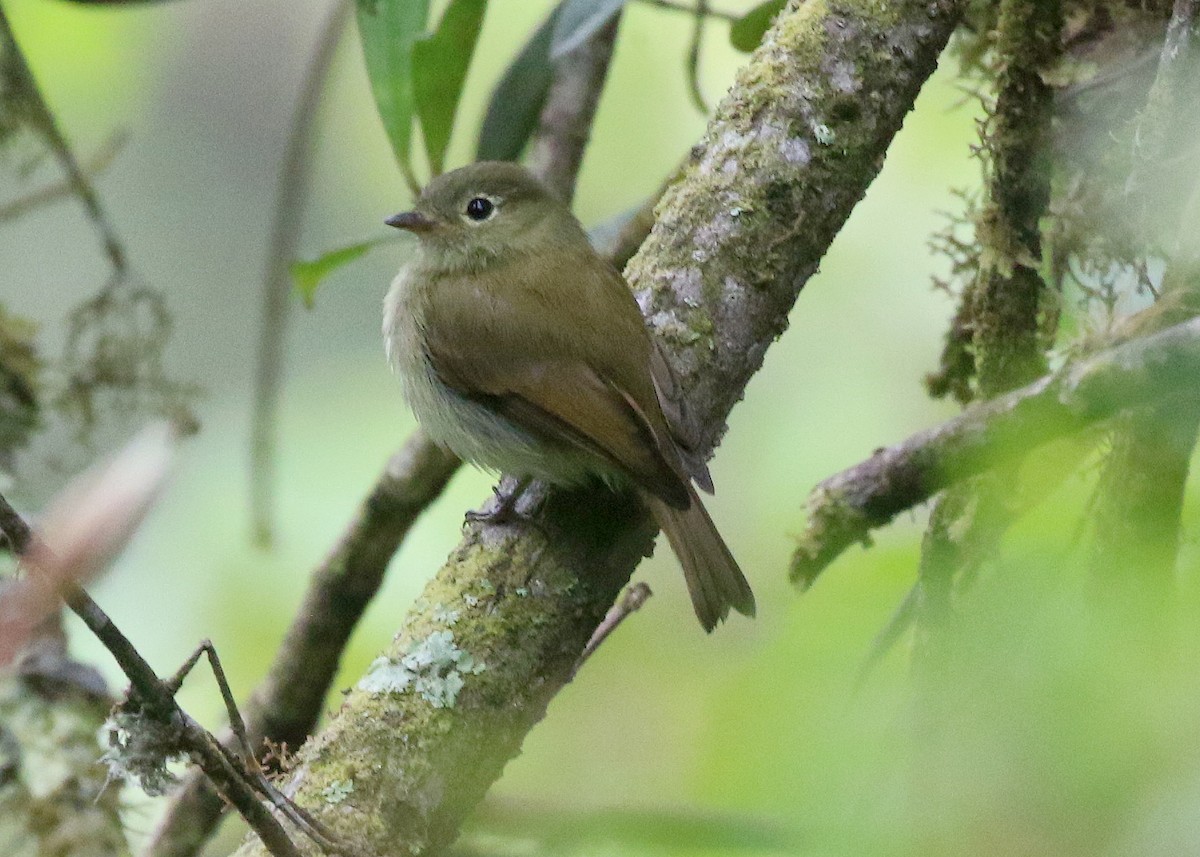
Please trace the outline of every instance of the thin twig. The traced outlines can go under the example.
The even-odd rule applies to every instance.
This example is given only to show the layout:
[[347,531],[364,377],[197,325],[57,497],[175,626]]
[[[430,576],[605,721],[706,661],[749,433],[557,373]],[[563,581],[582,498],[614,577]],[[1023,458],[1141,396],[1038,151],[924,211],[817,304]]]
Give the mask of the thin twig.
[[[75,193],[75,186],[67,179],[37,189],[17,198],[0,205],[0,222],[14,220],[42,206]],[[113,162],[128,136],[124,134],[115,134],[110,136],[82,167],[84,174],[91,178],[104,171]]]
[[1122,411],[1187,393],[1200,366],[1200,319],[1195,319],[1103,351],[1020,389],[968,409],[956,418],[918,433],[897,444],[877,451],[872,457],[819,483],[808,496],[808,523],[792,561],[791,578],[798,585],[807,586],[850,545],[868,540],[871,530],[889,523],[896,515],[922,503],[946,487],[1001,464],[1020,460],[1033,448],[1109,418]]
[[250,784],[254,788],[312,840],[329,853],[351,854],[350,850],[342,844],[314,817],[278,790],[266,775],[248,738],[244,721],[234,698],[218,654],[210,640],[204,640],[174,676],[169,684],[176,690],[201,657],[206,655],[225,707],[231,730],[241,751],[241,756],[234,755],[225,742],[218,742],[217,746],[236,770],[244,769]]
[[689,93],[694,105],[702,113],[708,113],[709,108],[702,92],[699,76],[699,65],[702,43],[708,11],[708,0],[696,0],[692,34],[686,61],[687,78]]
[[114,273],[111,283],[122,281],[128,270],[125,251],[92,185],[79,165],[59,128],[54,115],[47,105],[25,58],[17,43],[4,10],[0,6],[0,60],[8,65],[8,76],[15,90],[13,94],[20,104],[33,128],[42,136],[67,175],[72,191],[82,202],[99,236]]
[[291,306],[289,265],[296,255],[303,212],[309,190],[315,124],[325,82],[352,5],[348,0],[334,0],[301,85],[300,97],[295,108],[285,156],[280,167],[272,230],[262,291],[263,307],[259,342],[251,436],[251,510],[254,539],[258,544],[270,544],[273,532],[276,427],[281,390],[284,343]]
[[854,685],[856,692],[861,690],[875,669],[912,626],[917,616],[920,598],[920,585],[916,584],[911,587],[884,626],[873,638],[869,649],[859,666]]
[[[258,799],[244,777],[223,755],[216,740],[185,713],[176,702],[171,688],[159,678],[131,642],[81,587],[69,580],[58,582],[65,602],[113,656],[131,684],[131,690],[142,704],[147,715],[157,722],[178,730],[180,747],[195,757],[221,793],[242,814],[275,857],[299,857],[299,853],[284,830]],[[4,497],[0,494],[0,526],[19,557],[30,553],[35,543],[35,537],[28,526]]]
[[638,582],[628,589],[622,599],[612,606],[601,623],[597,627],[578,659],[572,671],[572,678],[599,647],[617,628],[623,621],[643,606],[653,594],[650,588],[645,582]]

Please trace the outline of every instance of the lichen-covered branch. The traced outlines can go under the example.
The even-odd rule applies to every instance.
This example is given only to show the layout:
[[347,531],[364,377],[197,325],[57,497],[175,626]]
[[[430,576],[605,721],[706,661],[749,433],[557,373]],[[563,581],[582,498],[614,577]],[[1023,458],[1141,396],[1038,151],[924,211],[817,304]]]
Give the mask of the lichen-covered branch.
[[[961,11],[956,2],[823,3],[792,0],[726,97],[681,179],[663,198],[654,232],[626,270],[654,327],[662,336],[711,443],[772,340],[783,330],[793,300],[881,165],[883,155],[940,54]],[[542,501],[536,524],[474,525],[408,615],[395,641],[348,696],[332,724],[303,750],[293,781],[298,799],[344,836],[380,855],[406,855],[436,851],[454,839],[462,820],[502,770],[568,677],[580,652],[649,546],[652,532],[646,516],[630,499],[593,491],[527,493],[528,504]],[[252,842],[241,853],[262,853]]]
[[705,429],[708,446],[714,446],[723,431],[724,421],[773,340],[784,331],[793,302],[849,214],[879,170],[887,148],[939,54],[960,11],[955,2],[870,4],[844,2],[790,4],[719,107],[689,165],[659,203],[656,227],[625,273],[650,324],[667,346]]
[[1194,393],[1196,372],[1200,372],[1200,319],[1194,319],[1158,333],[1107,349],[1020,389],[967,409],[960,416],[877,452],[868,459],[819,483],[808,496],[808,524],[793,558],[791,576],[794,583],[806,588],[848,546],[867,541],[871,530],[889,523],[896,515],[923,502],[950,485],[994,467],[1022,459],[1032,449],[1139,406],[1162,403]]

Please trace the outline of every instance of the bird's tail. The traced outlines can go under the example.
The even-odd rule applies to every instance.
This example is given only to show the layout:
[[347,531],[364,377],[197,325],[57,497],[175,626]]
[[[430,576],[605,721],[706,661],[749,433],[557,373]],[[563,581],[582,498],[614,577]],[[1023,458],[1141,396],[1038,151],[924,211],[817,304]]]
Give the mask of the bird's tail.
[[727,616],[731,607],[746,616],[755,616],[755,600],[750,587],[729,549],[720,535],[694,489],[689,485],[690,505],[684,509],[674,508],[647,492],[643,497],[681,564],[696,614],[705,630],[710,631]]

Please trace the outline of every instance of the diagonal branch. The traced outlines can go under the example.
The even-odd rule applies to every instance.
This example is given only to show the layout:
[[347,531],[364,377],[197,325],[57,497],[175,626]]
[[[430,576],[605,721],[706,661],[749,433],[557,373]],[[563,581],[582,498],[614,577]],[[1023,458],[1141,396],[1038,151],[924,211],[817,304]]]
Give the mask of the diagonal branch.
[[98,196],[86,174],[77,161],[58,125],[56,118],[46,103],[23,53],[17,43],[4,10],[0,7],[0,76],[12,91],[11,97],[31,126],[45,141],[66,174],[72,193],[79,198],[100,238],[104,251],[113,270],[113,283],[119,282],[127,273],[127,259],[124,247]]
[[[882,163],[884,154],[962,13],[957,1],[901,0],[883,5],[830,7],[792,0],[723,101],[683,176],[665,194],[653,234],[625,270],[644,310],[673,360],[711,446],[769,345],[782,331],[796,296]],[[330,726],[304,748],[293,778],[297,798],[342,836],[360,836],[368,847],[393,856],[443,849],[569,677],[575,661],[650,543],[652,532],[643,511],[628,499],[592,490],[548,492],[536,523],[473,527],[405,620],[391,647],[346,699]],[[259,854],[262,848],[252,841],[240,853]],[[327,797],[336,787],[341,799],[332,807]]]
[[792,560],[792,581],[805,588],[851,544],[868,541],[870,530],[887,524],[898,514],[922,503],[949,486],[994,467],[1022,459],[1030,449],[1068,435],[1139,405],[1177,401],[1196,394],[1194,380],[1200,370],[1200,319],[1194,319],[1161,332],[1098,353],[1034,383],[967,410],[954,419],[921,432],[897,444],[877,451],[872,457],[817,484],[808,499],[808,525]]
[[576,182],[613,52],[621,17],[619,13],[591,37],[558,60],[551,86],[539,118],[539,125],[532,137],[528,166],[545,184],[554,189],[569,204],[574,196]]

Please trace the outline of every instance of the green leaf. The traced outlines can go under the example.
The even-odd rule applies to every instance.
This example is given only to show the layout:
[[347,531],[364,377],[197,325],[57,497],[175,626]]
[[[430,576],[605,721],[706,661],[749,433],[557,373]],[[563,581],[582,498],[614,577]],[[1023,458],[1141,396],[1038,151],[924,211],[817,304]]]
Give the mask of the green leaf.
[[518,158],[535,129],[553,77],[553,67],[550,57],[550,46],[556,19],[559,13],[559,6],[547,18],[532,35],[505,73],[493,92],[482,124],[476,156],[477,160],[514,160]]
[[411,164],[410,150],[414,104],[412,73],[412,55],[414,43],[423,32],[428,15],[429,0],[356,0],[357,18],[366,66],[376,104],[399,165],[410,185],[418,185]]
[[550,53],[551,59],[556,59],[576,48],[612,19],[621,10],[625,0],[563,0],[558,9],[551,42]]
[[428,157],[434,175],[441,173],[463,87],[481,28],[487,0],[451,0],[435,32],[416,41],[412,49],[412,80],[416,109],[421,123]]
[[731,44],[737,49],[746,52],[751,52],[757,48],[776,15],[784,8],[787,0],[769,0],[760,4],[732,23],[730,33]]
[[373,247],[390,239],[387,237],[378,237],[329,251],[312,260],[300,260],[293,263],[290,268],[294,291],[301,299],[307,309],[313,309],[316,290],[325,278],[339,268],[361,257]]

